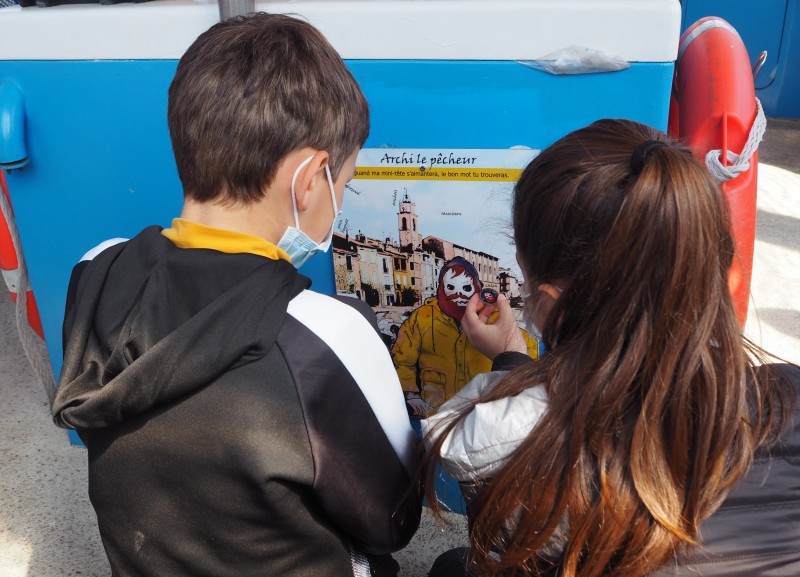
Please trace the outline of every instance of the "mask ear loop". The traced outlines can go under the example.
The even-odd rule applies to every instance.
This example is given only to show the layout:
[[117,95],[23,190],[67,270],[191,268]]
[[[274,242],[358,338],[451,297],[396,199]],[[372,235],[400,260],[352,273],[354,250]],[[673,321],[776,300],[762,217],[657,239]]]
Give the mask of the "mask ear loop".
[[[314,155],[310,155],[307,159],[300,163],[294,173],[291,183],[291,193],[293,204],[293,208],[295,223],[295,228],[300,229],[299,222],[299,215],[297,207],[296,199],[295,184],[296,179],[302,169],[309,164],[312,159]],[[335,205],[335,199],[334,202]]]
[[328,163],[325,166],[326,175],[328,182],[330,190],[333,208],[334,216],[335,219],[341,212],[338,206],[335,195],[335,190],[333,181],[330,169]]
[[334,214],[333,221],[327,235],[321,244],[325,245],[331,242],[336,221],[341,211],[339,209],[335,194],[335,190],[332,177],[328,163],[325,167],[326,176],[328,181],[332,202],[332,206]]

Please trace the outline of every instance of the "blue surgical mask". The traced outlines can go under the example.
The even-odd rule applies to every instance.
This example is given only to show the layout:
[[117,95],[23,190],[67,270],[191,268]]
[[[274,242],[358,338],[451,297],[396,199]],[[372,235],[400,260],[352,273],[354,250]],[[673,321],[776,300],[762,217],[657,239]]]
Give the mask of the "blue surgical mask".
[[312,160],[313,154],[298,166],[292,178],[291,185],[291,191],[295,223],[294,227],[289,226],[276,245],[286,252],[289,256],[293,265],[298,269],[313,256],[319,252],[325,252],[330,248],[335,222],[339,212],[331,173],[327,163],[325,169],[331,195],[334,217],[329,231],[322,243],[317,243],[299,228],[299,216],[296,201],[295,182],[300,170]]
[[[539,356],[541,356],[547,351],[540,328],[535,323],[528,306],[524,306],[523,311],[523,320],[524,328],[532,338],[534,338],[538,343],[539,347]],[[523,283],[521,295],[526,304],[531,295],[527,288],[527,283]],[[552,285],[560,294],[563,293],[563,289],[555,285]]]
[[533,339],[537,341],[539,356],[541,356],[545,353],[547,349],[545,345],[541,331],[534,321],[530,314],[528,314],[527,309],[523,309],[523,322],[524,328]]

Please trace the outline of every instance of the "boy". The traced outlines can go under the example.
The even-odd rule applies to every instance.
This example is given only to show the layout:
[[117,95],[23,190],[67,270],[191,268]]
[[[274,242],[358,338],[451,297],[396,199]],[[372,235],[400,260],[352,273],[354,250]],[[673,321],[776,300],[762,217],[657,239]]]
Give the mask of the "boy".
[[77,429],[89,452],[89,492],[114,576],[319,576],[370,575],[368,559],[396,572],[387,554],[406,545],[419,524],[420,502],[411,487],[413,438],[394,368],[376,330],[351,300],[342,301],[307,291],[310,281],[295,270],[314,252],[327,249],[345,185],[353,175],[356,155],[369,131],[367,102],[339,56],[317,30],[299,19],[261,13],[217,24],[198,38],[181,59],[169,91],[168,123],[185,202],[181,215],[168,230],[150,226],[130,241],[104,244],[88,254],[72,273],[64,327],[64,363],[53,411],[56,424]]

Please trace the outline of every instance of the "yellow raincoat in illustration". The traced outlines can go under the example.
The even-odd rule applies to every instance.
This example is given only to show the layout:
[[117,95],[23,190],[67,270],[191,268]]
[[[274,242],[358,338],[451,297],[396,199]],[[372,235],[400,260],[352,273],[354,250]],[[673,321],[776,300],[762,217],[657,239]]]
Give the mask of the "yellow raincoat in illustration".
[[[428,407],[428,414],[434,414],[439,406],[451,397],[476,375],[491,371],[492,361],[473,347],[455,319],[443,312],[436,297],[431,297],[415,310],[401,326],[395,343],[392,349],[392,357],[404,392],[419,393]],[[535,359],[538,353],[538,343],[520,328],[528,346],[528,354]]]

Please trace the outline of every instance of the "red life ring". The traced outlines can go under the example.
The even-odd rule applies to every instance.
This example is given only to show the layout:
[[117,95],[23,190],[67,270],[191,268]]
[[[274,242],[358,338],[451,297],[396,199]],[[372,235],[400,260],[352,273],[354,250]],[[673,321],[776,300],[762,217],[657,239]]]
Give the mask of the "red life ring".
[[[720,163],[724,166],[732,164],[730,152],[740,154],[745,148],[759,113],[759,106],[756,99],[751,65],[747,51],[738,33],[728,22],[716,17],[708,17],[697,21],[682,34],[675,70],[675,76],[668,128],[670,134],[690,146],[695,156],[704,161],[711,150],[720,150]],[[747,316],[755,239],[758,153],[756,149],[750,158],[743,158],[741,162],[749,161],[749,167],[730,180],[723,183],[722,187],[730,206],[733,234],[736,242],[737,254],[729,274],[729,285],[740,324],[744,326]]]
[[[5,198],[5,205],[9,209],[0,214],[0,270],[13,300],[16,302],[18,297],[17,293],[19,277],[19,264],[10,226],[6,219],[14,218],[10,213],[11,203],[3,171],[0,170],[0,187]],[[28,323],[33,330],[44,340],[43,328],[32,290],[27,290],[26,295],[26,308]]]

